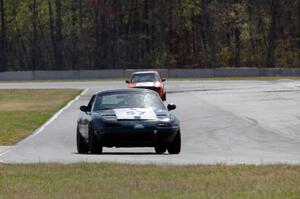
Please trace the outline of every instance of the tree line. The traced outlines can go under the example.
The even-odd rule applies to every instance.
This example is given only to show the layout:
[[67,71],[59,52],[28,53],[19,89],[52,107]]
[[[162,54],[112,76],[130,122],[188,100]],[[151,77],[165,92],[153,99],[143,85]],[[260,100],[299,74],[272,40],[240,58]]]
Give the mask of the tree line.
[[0,0],[0,71],[29,70],[60,70],[134,68],[205,68],[228,67],[300,67],[300,0],[187,0],[21,0]]

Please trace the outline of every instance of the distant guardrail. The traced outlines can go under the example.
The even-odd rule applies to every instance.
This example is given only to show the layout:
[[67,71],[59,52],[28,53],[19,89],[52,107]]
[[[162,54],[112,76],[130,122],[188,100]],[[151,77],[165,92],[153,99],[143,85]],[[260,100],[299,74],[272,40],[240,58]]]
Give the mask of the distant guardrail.
[[[128,78],[132,72],[146,70],[146,69],[117,69],[113,70],[91,70],[57,71],[27,71],[5,72],[0,72],[0,81],[14,81],[37,80],[56,80],[97,79],[125,78]],[[156,70],[160,72],[163,77],[170,78],[200,78],[223,77],[257,77],[284,76],[300,76],[300,68],[287,69],[271,68],[218,68],[216,69],[148,69],[151,70]]]

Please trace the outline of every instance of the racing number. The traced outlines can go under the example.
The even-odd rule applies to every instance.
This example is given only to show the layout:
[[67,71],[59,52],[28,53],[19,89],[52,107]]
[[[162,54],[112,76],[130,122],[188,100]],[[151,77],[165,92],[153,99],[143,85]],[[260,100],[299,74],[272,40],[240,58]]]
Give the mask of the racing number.
[[145,111],[131,110],[129,111],[127,111],[126,114],[129,115],[136,115],[140,116],[146,113]]

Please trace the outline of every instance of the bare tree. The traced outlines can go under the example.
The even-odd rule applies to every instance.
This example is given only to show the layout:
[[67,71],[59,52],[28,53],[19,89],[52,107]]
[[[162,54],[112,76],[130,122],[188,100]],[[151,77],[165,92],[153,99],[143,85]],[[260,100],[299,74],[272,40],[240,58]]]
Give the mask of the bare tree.
[[55,55],[56,65],[57,69],[63,69],[64,67],[64,62],[63,49],[64,43],[63,45],[64,39],[63,41],[62,26],[62,2],[61,0],[57,0],[55,1],[56,11],[56,18],[55,22],[56,26],[56,35],[56,46]]
[[6,41],[6,24],[5,13],[4,4],[4,0],[0,0],[0,19],[1,24],[0,41],[0,71],[6,71],[7,67],[7,57],[6,50],[7,52]]
[[275,46],[276,34],[277,20],[278,16],[279,0],[272,0],[271,3],[271,17],[269,29],[268,40],[267,47],[266,66],[269,67],[273,67],[275,66],[274,53],[276,45]]
[[209,51],[205,51],[208,55],[205,57],[209,57],[208,63],[208,67],[212,68],[216,67],[216,50],[215,37],[211,21],[210,13],[209,13],[207,0],[200,0],[200,4],[202,13],[202,17],[203,33],[202,37],[204,41],[202,42],[207,43],[207,44]]
[[77,66],[79,60],[78,51],[78,34],[77,27],[78,21],[77,6],[79,5],[79,10],[81,6],[81,0],[78,5],[78,0],[72,0],[71,2],[72,26],[71,32],[72,38],[71,37],[72,42],[71,59],[71,67],[73,68]]
[[95,50],[95,68],[99,68],[101,65],[101,40],[100,23],[100,0],[96,0],[95,13],[95,19],[94,23],[95,31],[95,37],[96,41]]
[[38,41],[37,26],[38,14],[37,9],[36,0],[33,0],[32,5],[32,25],[33,29],[32,34],[32,53],[31,51],[32,70],[36,70],[39,65],[39,57],[38,52],[39,54],[38,45]]

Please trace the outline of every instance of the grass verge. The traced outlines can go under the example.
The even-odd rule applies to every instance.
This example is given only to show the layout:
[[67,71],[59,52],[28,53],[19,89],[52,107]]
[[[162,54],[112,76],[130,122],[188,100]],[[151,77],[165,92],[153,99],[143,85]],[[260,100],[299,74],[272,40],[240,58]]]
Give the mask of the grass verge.
[[80,90],[66,89],[52,89],[34,90],[36,89],[28,90],[6,89],[1,89],[0,94],[0,145],[11,145],[15,144],[26,137],[34,130],[45,122],[57,111],[65,105],[72,99],[76,96],[81,92]]
[[0,164],[0,197],[9,198],[233,198],[270,198],[274,199],[291,198],[299,198],[300,194],[300,166],[280,165],[252,166],[239,165],[233,166],[220,165],[208,166],[164,166],[142,165],[126,165],[102,163],[100,164],[92,164],[82,163],[69,165],[57,164],[42,164],[20,165],[12,165]]

